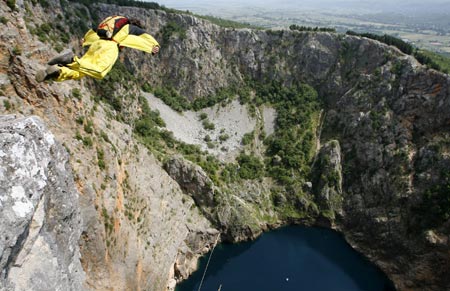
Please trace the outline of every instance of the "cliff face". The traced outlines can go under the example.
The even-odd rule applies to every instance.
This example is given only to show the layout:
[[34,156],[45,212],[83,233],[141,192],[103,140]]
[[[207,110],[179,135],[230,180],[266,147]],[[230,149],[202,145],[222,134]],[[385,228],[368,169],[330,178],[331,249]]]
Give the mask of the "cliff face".
[[[254,237],[263,229],[286,222],[275,210],[275,203],[269,179],[231,183],[221,191],[200,167],[179,157],[171,158],[163,163],[136,140],[130,120],[137,118],[141,109],[132,94],[141,94],[122,79],[122,84],[114,84],[114,95],[128,103],[123,113],[97,100],[91,81],[39,84],[34,81],[34,73],[56,52],[50,47],[61,43],[56,38],[75,26],[76,20],[89,25],[92,15],[122,14],[144,20],[149,32],[159,39],[162,51],[155,59],[136,51],[127,51],[121,59],[141,83],[148,82],[154,86],[171,86],[192,100],[234,85],[241,86],[247,77],[262,82],[277,80],[287,87],[299,81],[309,84],[317,90],[324,104],[316,137],[318,141],[309,190],[312,198],[301,205],[316,204],[320,214],[317,221],[339,229],[354,246],[378,264],[392,278],[399,289],[440,290],[450,287],[448,199],[449,169],[450,80],[448,76],[425,68],[396,49],[368,39],[325,33],[225,29],[189,15],[110,5],[94,5],[88,9],[80,4],[48,1],[47,7],[18,1],[14,13],[4,2],[0,3],[3,33],[0,37],[0,112],[39,116],[56,137],[70,151],[70,163],[74,173],[82,222],[70,237],[71,243],[79,237],[82,267],[86,274],[85,289],[103,289],[164,290],[174,277],[183,278],[189,275],[198,256],[208,250],[218,233],[212,226],[220,228],[231,241]],[[17,257],[16,243],[31,222],[31,215],[24,218],[21,232],[11,235],[2,252]],[[70,273],[61,286],[77,290],[84,277]],[[50,22],[68,24],[59,31],[50,29],[46,39],[38,33]],[[2,254],[3,283],[15,273]],[[77,259],[76,250],[54,256],[67,258],[62,267]],[[179,28],[179,33],[163,34],[169,24]],[[34,194],[30,201],[33,208],[40,209]],[[256,131],[261,125],[256,118],[250,122]],[[297,205],[283,195],[280,203]],[[80,52],[76,38],[68,45]],[[256,144],[253,150],[261,154],[263,146]],[[71,18],[64,19],[68,11],[75,11]],[[8,195],[13,199],[19,191]]]
[[78,193],[73,182],[73,176],[68,161],[67,153],[45,126],[40,119],[34,117],[22,118],[10,115],[0,117],[0,186],[1,226],[2,234],[0,246],[1,259],[0,263],[2,288],[9,290],[82,290],[85,277],[80,263],[79,240],[82,230]]
[[[0,66],[0,110],[1,114],[16,113],[22,116],[38,116],[70,154],[70,165],[74,173],[73,177],[59,168],[51,168],[57,175],[58,183],[72,180],[79,194],[75,195],[74,190],[50,189],[48,195],[36,193],[37,189],[29,189],[31,197],[19,198],[20,191],[10,192],[14,184],[2,184],[2,194],[11,199],[31,200],[25,206],[31,213],[15,223],[12,211],[2,207],[0,213],[14,221],[10,226],[2,225],[2,231],[20,225],[15,236],[9,236],[4,247],[2,242],[2,276],[0,283],[1,289],[11,283],[12,290],[46,289],[53,290],[59,286],[61,290],[127,290],[165,290],[168,285],[174,286],[174,276],[185,277],[193,271],[197,258],[207,251],[218,235],[208,220],[201,216],[192,199],[184,194],[179,186],[162,168],[162,163],[133,137],[133,127],[119,120],[127,117],[126,113],[120,118],[113,108],[96,100],[85,82],[70,82],[58,84],[39,84],[33,79],[36,71],[43,68],[47,59],[56,53],[44,39],[39,40],[35,30],[50,22],[52,15],[61,15],[62,9],[59,3],[49,1],[46,9],[28,2],[17,2],[14,13],[3,1],[0,5],[2,21],[1,25]],[[39,210],[37,217],[43,228],[56,228],[55,243],[48,245],[35,233],[31,208]],[[33,260],[42,260],[42,267],[48,266],[46,275],[36,275],[35,264],[19,269],[19,264],[31,249]],[[125,94],[130,101],[138,91],[118,85],[115,90],[119,94]],[[16,280],[23,273],[32,278],[48,278],[48,284],[54,284],[47,288],[46,282],[32,282]],[[141,109],[131,101],[127,109],[131,117]],[[60,241],[59,233],[71,232],[73,220],[77,223],[70,236]],[[57,214],[61,217],[47,223],[42,216]],[[12,129],[10,133],[29,139],[28,133]],[[60,156],[43,156],[51,166]],[[19,234],[31,234],[33,228],[33,239],[27,242]],[[74,215],[55,213],[51,211],[66,211],[67,206]],[[54,202],[53,195],[68,195]],[[13,167],[28,168],[26,161]],[[82,270],[73,267],[70,260],[79,267],[81,262]],[[28,181],[19,181],[18,186],[27,185]],[[47,209],[46,205],[51,202],[56,204]],[[34,247],[44,251],[36,254]],[[79,5],[74,4],[74,10],[81,9]],[[70,272],[80,272],[79,278]],[[32,21],[27,18],[31,14],[35,15]],[[65,24],[56,18],[54,23]],[[83,281],[83,269],[86,275]],[[41,230],[42,235],[49,236]]]

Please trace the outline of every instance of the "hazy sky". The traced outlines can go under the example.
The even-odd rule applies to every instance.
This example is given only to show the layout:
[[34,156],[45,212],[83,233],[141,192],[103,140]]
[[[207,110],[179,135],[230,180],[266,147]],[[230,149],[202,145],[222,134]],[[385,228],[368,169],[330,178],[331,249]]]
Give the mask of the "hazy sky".
[[210,11],[214,9],[220,10],[225,9],[229,10],[241,7],[244,8],[256,7],[270,9],[291,9],[314,10],[344,12],[370,13],[387,12],[393,12],[405,14],[414,13],[448,13],[450,18],[450,0],[152,0],[167,7],[183,10],[190,10],[197,13],[204,11]]

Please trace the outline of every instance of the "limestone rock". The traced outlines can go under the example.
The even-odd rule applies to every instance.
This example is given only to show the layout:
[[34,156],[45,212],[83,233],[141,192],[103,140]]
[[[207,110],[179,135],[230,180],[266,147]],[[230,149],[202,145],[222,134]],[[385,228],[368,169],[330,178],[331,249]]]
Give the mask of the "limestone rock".
[[[449,266],[450,258],[445,240],[450,234],[444,215],[433,217],[434,211],[423,211],[427,202],[438,209],[442,206],[436,198],[450,184],[445,174],[449,172],[450,80],[448,76],[422,66],[395,48],[370,39],[333,33],[236,29],[223,28],[193,16],[155,10],[104,4],[92,4],[88,9],[80,3],[65,2],[64,10],[59,1],[47,0],[51,14],[37,2],[33,7],[33,22],[28,15],[28,3],[19,0],[13,13],[4,0],[0,2],[0,14],[7,23],[0,23],[0,66],[1,100],[12,103],[10,110],[0,101],[0,111],[34,113],[44,119],[58,138],[63,139],[71,150],[73,166],[79,178],[77,185],[82,193],[80,200],[86,230],[82,238],[83,264],[86,268],[90,285],[98,289],[112,288],[161,290],[169,281],[169,269],[184,258],[175,256],[181,249],[188,259],[183,265],[191,265],[198,254],[186,246],[185,240],[197,222],[206,228],[211,226],[192,204],[192,199],[181,193],[179,185],[196,200],[197,205],[230,236],[230,240],[251,238],[267,226],[257,218],[271,215],[275,223],[284,223],[273,213],[278,206],[292,206],[292,198],[279,194],[238,185],[219,197],[204,174],[188,163],[178,161],[173,170],[178,183],[169,178],[155,159],[138,147],[131,134],[133,128],[107,116],[119,116],[100,101],[96,106],[91,102],[90,81],[36,84],[33,75],[54,52],[50,43],[41,42],[30,30],[45,23],[65,20],[71,10],[71,23],[79,22],[77,15],[87,15],[87,25],[93,24],[91,15],[102,17],[119,13],[143,19],[151,34],[159,38],[168,24],[176,24],[186,36],[170,35],[157,57],[126,49],[122,60],[141,82],[157,87],[171,87],[190,100],[214,94],[217,89],[242,85],[245,78],[263,82],[274,80],[287,87],[300,81],[315,87],[325,104],[321,144],[337,139],[340,147],[324,147],[333,158],[320,169],[325,174],[338,168],[338,156],[342,169],[341,186],[318,179],[313,181],[312,188],[322,209],[339,211],[340,206],[332,201],[342,193],[342,210],[345,214],[337,226],[354,246],[380,265],[401,289],[421,289],[426,285],[431,290],[448,290]],[[91,115],[97,131],[107,133],[110,139],[108,144],[97,144],[112,158],[105,161],[108,170],[100,171],[96,165],[97,154],[94,148],[85,148],[79,140],[72,138],[84,129],[72,121],[78,117]],[[42,221],[39,203],[30,196],[29,203],[19,204],[24,214],[32,207],[36,221]],[[4,259],[12,253],[18,234],[11,234],[3,241]],[[131,105],[122,116],[134,120],[139,117]],[[80,100],[72,99],[71,90],[80,88],[86,96]],[[23,194],[21,188],[8,188],[17,198]],[[125,100],[130,92],[128,86],[120,86]],[[194,176],[203,182],[195,186]],[[68,31],[73,25],[60,25]],[[79,50],[74,40],[69,45]],[[26,224],[16,226],[23,232]],[[52,40],[56,30],[52,30],[49,35]],[[208,245],[208,236],[201,249]],[[0,262],[6,267],[8,259]]]
[[78,243],[81,233],[81,224],[78,194],[73,181],[72,172],[68,164],[68,156],[66,151],[55,139],[54,135],[48,131],[40,119],[36,117],[21,117],[8,115],[0,117],[0,228],[2,232],[0,239],[0,266],[1,274],[0,283],[8,289],[15,290],[83,290],[84,272],[81,267]]
[[313,184],[315,188],[314,190],[319,206],[325,215],[329,216],[329,218],[333,220],[335,218],[335,214],[342,214],[342,203],[343,199],[342,194],[342,166],[341,149],[338,141],[334,140],[325,144],[320,150],[318,156],[314,175],[316,176]]
[[185,159],[181,156],[174,156],[167,161],[164,166],[165,169],[168,173],[180,186],[186,194],[192,196],[198,206],[203,207],[214,207],[214,195],[216,190],[212,181],[201,167]]

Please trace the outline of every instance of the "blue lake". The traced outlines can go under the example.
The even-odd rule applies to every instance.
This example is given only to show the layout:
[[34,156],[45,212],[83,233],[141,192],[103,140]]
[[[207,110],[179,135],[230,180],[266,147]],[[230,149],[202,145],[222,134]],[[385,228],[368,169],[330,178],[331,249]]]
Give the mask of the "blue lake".
[[[327,229],[290,226],[266,233],[255,241],[237,244],[218,244],[214,251],[202,285],[201,291],[217,291],[220,287],[222,291],[354,291],[358,290],[371,291],[390,291],[395,289],[391,281],[374,265],[354,250],[350,246],[339,233]],[[200,260],[198,271],[192,274],[190,278],[177,286],[176,291],[197,291],[209,256],[209,253]]]

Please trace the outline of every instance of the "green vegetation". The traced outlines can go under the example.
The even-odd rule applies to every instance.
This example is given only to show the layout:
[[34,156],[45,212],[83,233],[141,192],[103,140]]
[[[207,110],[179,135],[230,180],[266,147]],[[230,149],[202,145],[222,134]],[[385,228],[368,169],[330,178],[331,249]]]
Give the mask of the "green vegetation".
[[386,44],[395,46],[403,52],[410,55],[413,54],[414,50],[414,46],[411,45],[400,39],[386,34],[382,35],[379,35],[371,33],[359,33],[352,31],[348,31],[346,32],[348,35],[352,35],[364,37],[372,39],[377,40]]
[[438,54],[427,50],[419,49],[408,43],[400,39],[386,34],[382,35],[379,35],[371,33],[359,33],[352,31],[347,31],[347,34],[365,37],[380,41],[386,44],[395,46],[396,47],[406,54],[414,56],[420,63],[429,67],[436,70],[443,72],[447,74],[450,72],[450,58]]
[[117,112],[116,119],[119,120],[123,120],[126,114],[125,112],[129,105],[136,97],[130,93],[123,95],[118,92],[130,92],[130,90],[136,82],[136,78],[130,73],[122,62],[116,62],[114,66],[107,76],[101,80],[93,80],[94,98],[95,102],[103,101],[111,106]]
[[[94,2],[95,3],[103,3],[114,4],[120,6],[129,6],[142,8],[149,9],[156,9],[165,10],[170,12],[174,12],[177,10],[169,9],[168,9],[163,6],[161,6],[157,3],[153,2],[149,2],[130,0],[99,0]],[[94,3],[93,2],[92,0],[70,0],[71,2],[75,2],[83,4],[87,6],[89,6]]]
[[255,179],[263,177],[264,173],[264,166],[260,159],[252,155],[240,154],[240,155],[237,159],[239,166],[238,174],[241,179]]
[[241,141],[243,145],[247,145],[251,144],[254,138],[254,131],[253,131],[249,133],[245,133],[243,136],[242,141]]
[[[153,88],[148,84],[144,84],[142,87],[143,91],[152,93],[173,109],[179,112],[190,110],[198,111],[204,108],[212,107],[216,104],[220,103],[225,104],[231,100],[236,96],[246,96],[243,90],[245,89],[233,86],[226,88],[219,88],[215,94],[211,94],[205,97],[200,97],[191,102],[184,96],[180,95],[174,87],[170,86],[159,87]],[[205,113],[201,113],[199,117],[202,120],[206,118]]]
[[8,19],[6,17],[2,16],[0,18],[0,23],[5,24],[9,23],[8,22]]
[[238,94],[238,90],[233,86],[232,86],[228,88],[219,88],[215,94],[211,94],[205,97],[201,97],[194,100],[191,107],[193,110],[197,111],[201,109],[213,106],[218,103],[225,102],[231,100]]
[[[238,159],[239,169],[236,173],[234,166],[218,166],[211,169],[204,161],[204,154],[198,148],[175,141],[170,134],[163,134],[161,130],[156,128],[154,120],[142,117],[135,123],[135,131],[146,140],[146,144],[153,148],[157,147],[159,151],[167,152],[167,148],[180,152],[190,160],[205,168],[209,168],[208,173],[213,176],[212,180],[217,180],[217,173],[221,172],[220,176],[227,181],[233,181],[237,179],[253,179],[268,176],[272,177],[282,185],[292,185],[306,180],[310,172],[310,165],[315,149],[315,129],[317,125],[320,105],[317,94],[314,89],[306,85],[298,85],[287,87],[276,81],[262,83],[249,81],[233,94],[233,87],[222,91],[217,99],[223,102],[243,92],[244,99],[240,100],[259,106],[265,103],[270,103],[277,109],[276,132],[270,136],[265,138],[264,143],[267,147],[265,164],[253,155],[244,152]],[[163,96],[166,103],[170,103],[180,111],[189,106],[186,99],[169,99],[168,96],[178,96],[174,90],[168,93],[161,89],[154,92],[160,92],[158,96]],[[214,124],[209,121],[206,114],[202,113],[199,117],[205,129],[211,130],[215,129]],[[242,142],[245,146],[251,144],[256,134],[252,132],[244,135]],[[204,139],[210,148],[216,146],[208,134]],[[225,141],[230,137],[223,133],[219,137],[219,141]],[[210,105],[202,102],[200,107]]]
[[98,148],[97,149],[97,153],[98,165],[101,170],[107,169],[106,168],[106,166],[104,158],[105,158],[105,154],[103,150],[104,149]]
[[168,139],[167,142],[172,143],[174,142],[172,137],[166,132],[158,128],[166,126],[164,122],[157,111],[152,111],[149,106],[147,101],[144,97],[140,96],[138,100],[142,110],[141,116],[137,120],[134,126],[134,130],[137,135],[140,136],[144,144],[151,149],[160,149],[163,145],[160,140]]
[[33,4],[36,4],[34,3],[39,2],[40,5],[44,8],[48,8],[50,5],[47,0],[32,0]]
[[153,89],[152,93],[157,97],[161,99],[162,101],[173,109],[179,112],[186,111],[184,110],[188,110],[191,108],[191,104],[189,102],[186,97],[182,96],[172,87],[158,87],[154,89]]
[[268,157],[266,164],[268,174],[282,184],[289,185],[300,179],[305,179],[310,173],[310,164],[315,151],[315,131],[320,108],[320,104],[317,93],[312,87],[303,84],[290,87],[285,87],[279,82],[273,81],[258,87],[256,95],[265,100],[275,105],[277,110],[276,129],[275,133],[265,139],[267,150],[266,154]]
[[222,27],[227,28],[241,29],[241,28],[262,29],[262,27],[249,24],[250,23],[243,23],[230,20],[228,20],[212,16],[207,16],[194,14],[194,16],[210,21],[210,22]]
[[79,125],[83,125],[84,121],[84,116],[79,116],[75,119],[76,123],[78,123]]
[[12,10],[16,10],[15,9],[16,0],[6,0],[6,3],[8,7]]
[[84,146],[88,147],[92,147],[93,146],[93,142],[91,138],[89,136],[83,137],[79,131],[77,131],[75,135],[75,139],[76,139],[82,142]]
[[300,26],[293,24],[289,26],[290,31],[291,30],[301,31],[316,32],[336,32],[336,30],[335,28],[319,27],[314,27]]
[[177,23],[173,21],[170,21],[162,28],[160,32],[162,37],[163,42],[165,43],[169,42],[170,38],[175,35],[176,36],[181,40],[184,40],[186,37],[186,29],[181,26]]
[[222,143],[223,142],[229,139],[231,137],[227,134],[223,134],[219,135],[219,139]]
[[425,50],[417,50],[414,55],[419,62],[427,65],[431,68],[441,71],[447,74],[449,74],[450,70],[450,58],[431,51]]
[[202,124],[204,129],[209,130],[213,130],[215,129],[215,125],[207,119],[206,119],[204,120],[203,120]]
[[72,97],[77,99],[79,100],[83,99],[82,98],[81,92],[79,88],[73,88],[71,91],[71,93]]
[[87,120],[87,121],[84,125],[84,131],[89,134],[93,134],[94,131],[93,126],[93,121],[91,120]]
[[8,100],[4,100],[3,103],[4,106],[7,111],[11,109],[12,107],[11,102]]
[[19,46],[17,45],[13,47],[12,53],[15,55],[21,55],[22,53],[22,48]]
[[421,218],[421,223],[424,227],[431,228],[440,227],[450,219],[450,172],[448,172],[443,174],[444,178],[441,184],[431,186],[423,195],[422,202],[416,210],[419,214]]
[[[162,6],[155,2],[148,2],[132,0],[99,0],[98,2],[102,3],[115,4],[119,6],[129,6],[142,8],[146,9],[161,10],[171,13],[187,14],[210,21],[211,22],[220,26],[228,28],[247,28],[260,29],[260,27],[248,24],[224,19],[211,16],[196,15],[188,11],[182,11]],[[81,3],[89,7],[93,2],[90,0],[71,0],[69,1]],[[16,1],[14,0],[7,0],[10,1]]]

